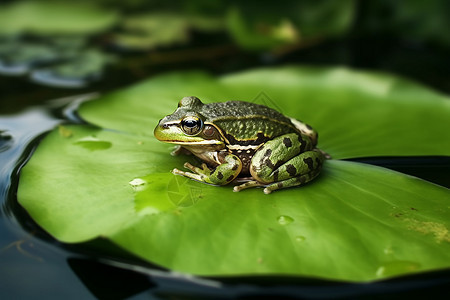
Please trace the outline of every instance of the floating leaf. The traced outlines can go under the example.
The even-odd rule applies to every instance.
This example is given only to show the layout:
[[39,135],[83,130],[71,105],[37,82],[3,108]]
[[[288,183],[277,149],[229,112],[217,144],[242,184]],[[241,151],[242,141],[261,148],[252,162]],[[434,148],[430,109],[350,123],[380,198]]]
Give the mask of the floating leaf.
[[39,1],[16,1],[9,4],[4,4],[0,6],[0,34],[7,35],[15,35],[27,32],[38,34],[90,34],[99,32],[109,28],[116,22],[118,16],[116,12],[105,8],[101,8],[92,3],[86,2]]
[[152,14],[148,14],[126,17],[122,24],[124,31],[123,33],[114,34],[114,42],[120,46],[133,49],[152,49],[158,46],[166,46],[176,44],[185,43],[188,38],[188,29],[189,23],[183,16],[174,14]]
[[105,53],[99,51],[95,49],[88,49],[84,50],[81,50],[71,59],[59,64],[37,69],[31,72],[31,78],[33,81],[53,86],[74,87],[84,87],[91,82],[99,79],[102,75],[107,65],[114,61],[114,57]]
[[[449,139],[442,128],[448,122],[449,110],[447,98],[410,82],[385,75],[369,74],[340,69],[291,68],[254,70],[217,79],[200,72],[178,73],[157,77],[83,105],[79,111],[82,117],[107,129],[83,125],[74,125],[56,129],[43,140],[21,173],[18,200],[44,229],[61,241],[80,242],[103,236],[130,252],[152,262],[174,270],[201,275],[283,274],[340,280],[363,281],[450,267],[449,190],[421,180],[385,169],[353,162],[330,160],[326,162],[321,176],[306,186],[288,189],[264,196],[260,188],[233,193],[230,186],[218,187],[200,183],[172,175],[169,171],[175,167],[180,168],[185,160],[196,161],[192,156],[170,156],[171,146],[160,142],[150,135],[158,119],[174,110],[181,96],[196,95],[206,102],[230,99],[252,100],[279,107],[284,112],[309,122],[319,129],[321,147],[336,157],[375,155],[385,149],[385,155],[400,155],[418,153],[429,155],[448,154]],[[422,137],[428,145],[417,144],[417,137]],[[411,122],[418,114],[422,116],[421,122]],[[393,137],[392,131],[404,134]]]
[[152,13],[128,16],[121,22],[122,31],[113,35],[113,40],[116,45],[126,48],[142,50],[153,49],[159,47],[166,47],[174,45],[185,44],[189,39],[189,33],[194,29],[206,32],[213,32],[223,29],[223,18],[219,17],[197,15],[193,16],[177,13]]

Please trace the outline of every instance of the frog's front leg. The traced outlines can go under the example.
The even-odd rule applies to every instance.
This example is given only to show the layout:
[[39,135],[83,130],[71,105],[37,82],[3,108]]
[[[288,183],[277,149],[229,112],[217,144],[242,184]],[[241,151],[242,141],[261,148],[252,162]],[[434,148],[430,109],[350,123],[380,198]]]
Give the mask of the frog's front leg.
[[170,154],[173,156],[177,156],[181,154],[186,155],[192,155],[192,153],[183,147],[179,145],[175,146],[173,150]]
[[243,189],[255,186],[267,186],[263,191],[267,194],[277,189],[300,185],[310,181],[318,175],[325,158],[321,151],[317,149],[313,149],[314,145],[308,136],[300,134],[290,133],[276,138],[268,142],[256,152],[251,161],[250,173],[255,180],[234,188],[235,192]]
[[214,170],[209,169],[207,165],[203,163],[201,168],[193,166],[189,163],[185,163],[184,166],[192,171],[194,173],[182,171],[175,168],[172,172],[173,174],[180,175],[202,182],[218,185],[225,185],[231,182],[238,176],[242,169],[242,163],[238,157],[232,154],[229,154],[224,157],[224,162],[216,167]]

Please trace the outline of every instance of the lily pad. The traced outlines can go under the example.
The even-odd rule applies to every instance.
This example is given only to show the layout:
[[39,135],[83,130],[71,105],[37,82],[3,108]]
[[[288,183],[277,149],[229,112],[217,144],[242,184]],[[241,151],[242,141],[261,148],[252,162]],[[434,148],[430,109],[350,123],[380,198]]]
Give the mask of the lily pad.
[[[368,281],[406,274],[450,267],[450,218],[448,189],[399,173],[378,167],[353,162],[328,160],[320,177],[304,187],[288,189],[265,196],[259,188],[233,194],[231,186],[218,187],[207,185],[172,175],[170,170],[188,160],[195,162],[191,156],[170,157],[171,146],[157,141],[151,133],[159,118],[173,111],[181,96],[196,95],[206,102],[233,99],[252,100],[279,107],[282,111],[314,125],[320,131],[319,146],[336,158],[373,155],[446,155],[450,149],[448,135],[442,128],[448,121],[450,113],[448,98],[411,82],[386,75],[363,73],[342,69],[290,68],[258,70],[217,78],[198,72],[174,73],[152,79],[84,104],[79,111],[83,118],[103,128],[86,125],[73,125],[56,128],[43,140],[21,173],[18,200],[41,226],[56,238],[65,242],[81,242],[103,236],[139,257],[173,270],[200,275],[217,275],[280,274],[353,281]],[[417,142],[419,137],[424,140],[426,145]],[[421,123],[413,118],[422,115]]]
[[123,20],[122,25],[124,32],[114,35],[113,39],[115,44],[126,48],[146,50],[148,49],[152,49],[158,46],[166,46],[174,44],[184,44],[188,39],[188,35],[189,23],[181,15],[154,13],[135,16],[129,16]]
[[117,21],[118,15],[115,11],[110,10],[88,2],[65,2],[50,0],[45,1],[18,1],[0,6],[0,34],[7,35],[15,35],[25,33],[23,32],[38,34],[90,34],[97,33],[111,27]]

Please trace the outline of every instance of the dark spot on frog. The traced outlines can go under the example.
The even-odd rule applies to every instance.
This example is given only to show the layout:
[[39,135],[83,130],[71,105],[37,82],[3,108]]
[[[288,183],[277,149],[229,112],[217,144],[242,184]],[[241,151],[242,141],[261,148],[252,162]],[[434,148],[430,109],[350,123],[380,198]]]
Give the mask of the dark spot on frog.
[[305,150],[306,146],[306,142],[307,141],[303,140],[301,135],[298,135],[298,140],[300,144],[300,153],[303,153]]
[[302,176],[298,177],[300,184],[304,184],[306,181],[306,176]]
[[417,211],[419,210],[413,207],[412,207],[409,209],[416,211]]
[[290,138],[286,137],[283,139],[283,141],[284,145],[288,148],[292,146],[292,142]]
[[233,165],[232,170],[234,171],[238,169],[238,164],[234,164],[236,165]]
[[320,165],[320,159],[316,157],[315,160],[317,165]]
[[308,157],[302,160],[308,165],[309,170],[313,170],[314,161],[313,160],[311,157]]
[[217,175],[217,178],[221,180],[223,179],[223,174],[219,171]]
[[282,188],[283,187],[283,183],[282,182],[278,182],[277,185],[278,188]]
[[276,167],[273,163],[269,158],[266,158],[264,162],[264,164],[268,166],[269,168],[273,169],[277,168]]
[[286,170],[289,174],[291,176],[295,176],[297,171],[295,167],[291,164],[287,164],[289,165],[286,165]]
[[307,128],[307,129],[312,130],[312,127],[310,125],[306,124],[305,124]]
[[233,177],[235,176],[231,175],[225,180],[228,182],[233,180],[235,178]]
[[271,149],[267,149],[265,152],[263,157],[261,158],[260,163],[261,166],[267,165],[269,168],[274,169],[275,169],[275,166],[269,158],[272,153],[272,151]]

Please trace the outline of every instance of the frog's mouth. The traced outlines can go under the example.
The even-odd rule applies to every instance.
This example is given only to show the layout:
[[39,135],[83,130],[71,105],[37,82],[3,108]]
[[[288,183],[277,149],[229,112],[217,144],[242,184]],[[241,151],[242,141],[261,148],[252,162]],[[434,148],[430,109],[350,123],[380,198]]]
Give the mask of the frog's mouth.
[[200,136],[187,136],[177,125],[169,126],[157,125],[154,131],[154,136],[159,140],[168,143],[176,144],[181,145],[190,145],[194,146],[207,145],[222,145],[223,143],[222,141],[215,139],[205,139]]

